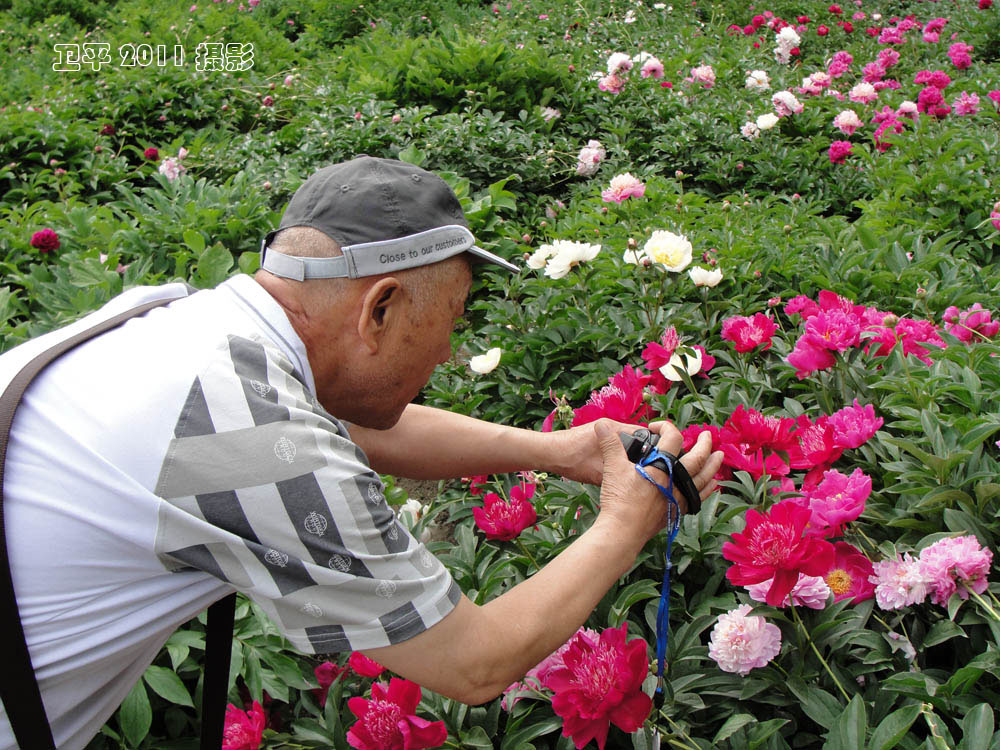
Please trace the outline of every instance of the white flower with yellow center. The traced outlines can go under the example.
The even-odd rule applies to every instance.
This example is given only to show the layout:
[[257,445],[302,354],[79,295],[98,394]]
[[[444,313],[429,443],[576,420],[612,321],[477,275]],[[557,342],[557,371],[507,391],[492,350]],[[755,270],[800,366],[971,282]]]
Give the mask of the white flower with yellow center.
[[527,259],[526,264],[529,268],[537,270],[544,268],[549,258],[553,256],[557,253],[557,248],[550,244],[543,244]]
[[679,272],[683,270],[691,263],[693,250],[692,246],[685,236],[664,230],[658,230],[653,232],[643,247],[643,253],[654,263],[661,264],[668,272]]
[[497,367],[500,361],[502,350],[498,347],[493,347],[484,354],[475,356],[470,359],[469,364],[470,368],[475,372],[481,374],[489,373]]

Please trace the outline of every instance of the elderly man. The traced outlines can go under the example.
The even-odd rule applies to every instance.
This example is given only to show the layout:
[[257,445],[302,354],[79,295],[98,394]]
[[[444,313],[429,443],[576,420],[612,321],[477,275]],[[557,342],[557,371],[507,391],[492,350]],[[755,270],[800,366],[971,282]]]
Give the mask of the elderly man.
[[[57,747],[82,749],[121,702],[176,627],[235,589],[258,602],[297,649],[310,653],[360,649],[393,671],[440,693],[472,704],[491,699],[565,641],[581,625],[611,584],[629,569],[645,542],[664,527],[666,507],[657,490],[635,473],[616,434],[620,425],[605,421],[549,435],[514,429],[411,404],[436,365],[450,358],[450,333],[464,306],[475,261],[517,268],[474,245],[457,199],[440,177],[403,162],[364,157],[320,170],[295,193],[278,230],[268,235],[260,272],[196,293],[183,283],[130,290],[82,321],[23,345],[0,358],[0,382],[6,384],[28,359],[73,333],[151,299],[178,298],[89,341],[57,359],[30,385],[17,412],[7,454],[4,494],[10,564],[21,620]],[[545,568],[494,601],[478,607],[462,595],[444,567],[400,525],[385,501],[377,471],[414,478],[446,478],[534,468],[601,485],[601,511],[595,523]],[[682,459],[703,496],[709,494],[720,459],[705,439]],[[656,425],[668,450],[677,451],[682,440],[673,426]],[[15,747],[6,715],[0,715],[0,748]]]

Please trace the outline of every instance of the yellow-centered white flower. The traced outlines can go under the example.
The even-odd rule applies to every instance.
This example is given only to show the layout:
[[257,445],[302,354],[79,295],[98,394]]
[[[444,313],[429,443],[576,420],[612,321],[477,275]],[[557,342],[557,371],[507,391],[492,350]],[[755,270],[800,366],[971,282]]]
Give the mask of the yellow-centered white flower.
[[692,246],[685,236],[664,230],[658,230],[653,232],[643,247],[643,254],[653,262],[660,265],[670,272],[679,272],[683,270],[691,263],[693,250]]

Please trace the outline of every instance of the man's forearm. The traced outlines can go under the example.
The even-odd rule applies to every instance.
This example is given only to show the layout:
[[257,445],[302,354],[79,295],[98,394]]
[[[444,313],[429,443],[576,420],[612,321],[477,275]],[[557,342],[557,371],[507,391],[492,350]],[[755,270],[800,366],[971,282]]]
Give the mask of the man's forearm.
[[351,439],[364,450],[373,468],[378,472],[416,479],[442,479],[481,474],[503,473],[520,470],[548,468],[547,443],[541,433],[486,422],[439,409],[410,404],[396,425],[387,430],[376,430],[350,425]]

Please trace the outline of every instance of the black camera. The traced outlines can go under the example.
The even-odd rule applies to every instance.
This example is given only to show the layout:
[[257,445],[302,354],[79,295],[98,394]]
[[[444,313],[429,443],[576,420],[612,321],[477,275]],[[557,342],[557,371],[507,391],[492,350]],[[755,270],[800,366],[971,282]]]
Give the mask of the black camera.
[[672,478],[674,487],[682,492],[687,501],[687,513],[697,513],[700,509],[701,503],[700,494],[690,475],[678,457],[657,448],[660,436],[645,428],[639,428],[631,434],[623,432],[618,433],[625,449],[628,459],[637,465],[652,456],[652,461],[643,465],[655,467]]

